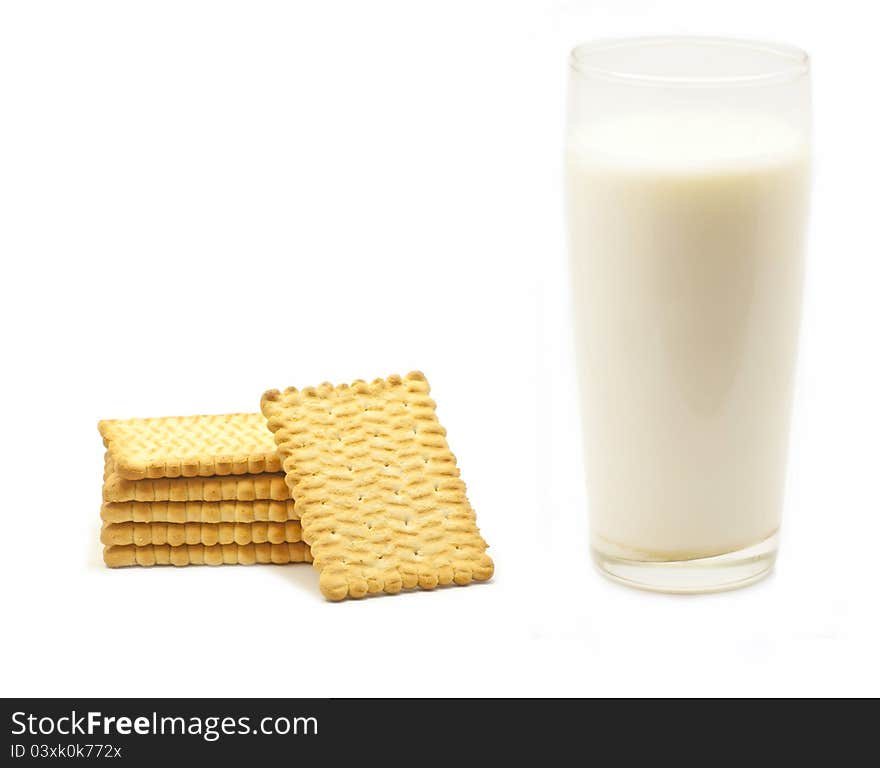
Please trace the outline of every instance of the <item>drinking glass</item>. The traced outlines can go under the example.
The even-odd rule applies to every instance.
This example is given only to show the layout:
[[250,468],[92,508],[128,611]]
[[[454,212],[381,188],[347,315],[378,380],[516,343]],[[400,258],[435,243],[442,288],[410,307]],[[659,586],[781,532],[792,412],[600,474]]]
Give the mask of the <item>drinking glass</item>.
[[747,40],[673,37],[597,41],[576,47],[571,55],[566,153],[566,191],[573,312],[592,547],[595,562],[605,575],[633,586],[665,592],[697,592],[736,588],[756,581],[773,569],[784,496],[790,415],[800,316],[810,175],[810,89],[808,56],[793,47]]

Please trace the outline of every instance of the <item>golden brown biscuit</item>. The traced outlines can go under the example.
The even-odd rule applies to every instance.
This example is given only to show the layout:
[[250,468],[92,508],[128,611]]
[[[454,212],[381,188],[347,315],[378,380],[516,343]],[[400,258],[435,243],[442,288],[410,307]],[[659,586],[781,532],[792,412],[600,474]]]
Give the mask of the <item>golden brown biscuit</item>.
[[151,545],[139,547],[134,545],[110,546],[104,548],[104,561],[110,567],[169,565],[181,566],[190,565],[210,565],[237,564],[248,565],[257,563],[276,564],[311,562],[311,556],[308,548],[303,542],[278,544],[250,544],[242,546],[234,544],[207,546],[200,544],[172,547],[168,545]]
[[172,501],[176,502],[199,501],[241,501],[270,500],[283,501],[291,498],[282,473],[267,473],[252,475],[238,475],[222,477],[127,480],[112,471],[103,484],[103,502],[151,502]]
[[419,372],[337,387],[324,383],[318,388],[274,390],[264,393],[261,405],[282,457],[284,471],[302,523],[303,538],[310,546],[324,596],[331,600],[418,587],[428,589],[453,583],[461,585],[491,578],[494,567],[478,528],[453,456],[449,448],[424,376]]
[[202,523],[198,522],[180,523],[138,523],[132,522],[104,523],[101,530],[101,542],[107,546],[132,544],[139,546],[168,544],[172,546],[180,546],[186,544],[203,544],[209,546],[234,543],[240,545],[269,543],[274,544],[301,542],[301,527],[299,521],[292,520],[283,523],[269,522],[243,523]]
[[98,427],[118,475],[125,480],[254,474],[280,471],[280,463],[272,438],[260,414],[238,414],[207,415],[99,421]]
[[293,500],[281,501],[264,500],[246,501],[230,501],[213,502],[196,501],[182,502],[108,502],[101,505],[101,519],[110,523],[135,522],[157,522],[180,523],[196,522],[207,523],[221,523],[285,522],[298,519]]

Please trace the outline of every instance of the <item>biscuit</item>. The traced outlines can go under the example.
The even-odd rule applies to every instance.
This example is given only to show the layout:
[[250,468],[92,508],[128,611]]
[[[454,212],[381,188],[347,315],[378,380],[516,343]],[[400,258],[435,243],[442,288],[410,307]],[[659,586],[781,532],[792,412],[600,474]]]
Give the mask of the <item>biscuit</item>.
[[260,414],[240,414],[231,414],[99,421],[98,428],[119,477],[128,480],[206,476],[241,475],[280,471],[280,462],[272,438]]
[[258,500],[254,501],[231,501],[209,502],[200,501],[180,502],[110,502],[101,505],[101,519],[109,523],[136,522],[157,522],[180,523],[196,522],[207,523],[221,523],[283,522],[298,519],[293,500],[281,501]]
[[186,545],[175,547],[167,545],[151,545],[139,547],[134,545],[110,546],[104,548],[104,562],[111,568],[131,566],[176,565],[174,566],[235,564],[250,565],[256,563],[284,564],[288,563],[311,562],[311,556],[308,548],[303,542],[278,544],[250,544],[242,546],[235,544],[208,546],[202,544]]
[[104,458],[104,468],[102,480],[105,484],[108,479],[115,471],[115,466],[111,457],[109,453],[105,451]]
[[269,522],[243,523],[136,523],[132,522],[114,523],[104,523],[101,530],[101,543],[108,546],[133,544],[138,546],[167,544],[173,546],[188,544],[202,544],[210,546],[234,543],[240,545],[269,543],[274,544],[301,542],[301,527],[299,521],[288,521],[283,523]]
[[454,458],[447,444],[443,427],[439,425],[424,374],[414,373],[335,387],[326,383],[316,388],[272,390],[263,394],[261,406],[282,458],[282,463],[301,522],[304,541],[310,545],[322,592],[330,600],[415,588],[432,589],[438,585],[466,584],[491,578],[494,567],[479,530]]
[[283,473],[271,473],[239,475],[223,477],[168,478],[135,480],[124,479],[114,471],[107,476],[103,486],[103,502],[137,502],[238,501],[271,500],[284,501],[291,498]]

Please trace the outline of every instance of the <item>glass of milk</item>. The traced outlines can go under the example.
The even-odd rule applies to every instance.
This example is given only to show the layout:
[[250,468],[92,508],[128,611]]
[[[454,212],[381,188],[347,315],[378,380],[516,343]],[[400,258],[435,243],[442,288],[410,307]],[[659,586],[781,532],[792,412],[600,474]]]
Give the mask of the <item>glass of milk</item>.
[[804,241],[810,182],[810,85],[808,57],[800,50],[775,44],[733,39],[672,37],[603,41],[580,45],[571,55],[566,165],[566,190],[574,321],[593,555],[601,572],[628,585],[665,592],[700,592],[734,588],[757,581],[772,569],[776,555],[784,493],[789,426],[804,269]]

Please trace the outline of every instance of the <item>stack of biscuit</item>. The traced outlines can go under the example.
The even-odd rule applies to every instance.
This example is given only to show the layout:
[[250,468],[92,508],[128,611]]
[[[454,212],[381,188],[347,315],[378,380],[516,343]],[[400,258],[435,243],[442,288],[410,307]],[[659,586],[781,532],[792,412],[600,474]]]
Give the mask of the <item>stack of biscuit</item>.
[[101,531],[105,562],[109,567],[166,565],[312,562],[319,575],[319,588],[329,601],[487,581],[495,572],[457,465],[423,373],[414,373],[366,382],[266,391],[261,400],[262,413],[119,420],[98,422],[106,450]]
[[308,546],[303,542],[300,522],[283,473],[272,435],[261,414],[232,414],[222,415],[99,421],[99,429],[106,449],[103,492],[101,537],[105,563],[111,567],[130,566],[312,562]]

